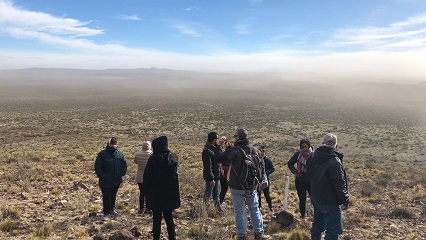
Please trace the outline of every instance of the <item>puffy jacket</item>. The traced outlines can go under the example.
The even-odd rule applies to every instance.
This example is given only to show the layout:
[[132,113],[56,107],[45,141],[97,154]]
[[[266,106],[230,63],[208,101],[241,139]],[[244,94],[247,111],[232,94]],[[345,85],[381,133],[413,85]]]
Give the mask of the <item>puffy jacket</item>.
[[156,138],[152,143],[154,154],[148,160],[143,177],[144,190],[146,194],[147,209],[158,210],[172,210],[180,207],[181,201],[180,203],[179,181],[177,169],[178,165],[178,157],[176,154],[169,151],[167,145],[167,138],[163,137]]
[[220,163],[217,162],[215,158],[215,151],[216,151],[215,147],[212,143],[208,142],[207,142],[204,147],[203,152],[202,150],[203,171],[203,179],[206,181],[220,180]]
[[152,151],[148,150],[144,151],[143,150],[135,153],[134,161],[137,165],[137,170],[135,175],[135,179],[137,183],[143,183],[143,175],[146,165],[148,161],[148,158],[152,155]]
[[235,142],[234,147],[229,148],[223,152],[220,152],[222,148],[216,147],[216,158],[217,162],[222,163],[230,163],[230,166],[228,172],[229,177],[228,182],[229,187],[234,189],[241,190],[255,190],[253,189],[244,189],[239,182],[237,176],[234,172],[240,173],[242,168],[242,163],[245,159],[245,157],[241,150],[237,147],[240,147],[247,152],[248,152],[250,148],[251,154],[260,154],[259,150],[252,146],[247,139],[242,139]]
[[115,148],[107,146],[105,149],[98,153],[95,163],[94,168],[97,175],[99,179],[99,188],[111,188],[119,186],[122,182],[122,178],[126,173],[127,169],[127,165],[126,160],[122,152]]
[[328,205],[340,205],[342,204],[347,205],[349,202],[349,198],[346,175],[341,162],[337,154],[330,147],[322,146],[314,150],[316,151],[307,158],[307,173],[310,177],[311,189],[311,197],[321,203]]

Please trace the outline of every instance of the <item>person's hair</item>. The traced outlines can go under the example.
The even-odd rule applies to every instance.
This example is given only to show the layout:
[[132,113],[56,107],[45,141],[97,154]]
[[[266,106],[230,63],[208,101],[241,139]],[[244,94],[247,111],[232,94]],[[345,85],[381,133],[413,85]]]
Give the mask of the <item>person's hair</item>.
[[311,148],[311,144],[309,140],[307,139],[304,139],[300,140],[299,146],[301,149],[302,144],[307,144],[309,148],[310,146]]

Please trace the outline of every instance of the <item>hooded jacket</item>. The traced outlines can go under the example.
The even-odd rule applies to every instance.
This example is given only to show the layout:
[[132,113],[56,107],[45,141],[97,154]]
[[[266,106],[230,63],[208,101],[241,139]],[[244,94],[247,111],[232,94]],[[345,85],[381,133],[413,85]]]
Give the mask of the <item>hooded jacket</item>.
[[215,158],[215,154],[216,148],[211,142],[206,142],[206,143],[202,152],[203,170],[203,178],[204,180],[209,182],[215,180],[219,180],[220,178],[220,163],[217,162]]
[[151,145],[149,142],[144,142],[142,146],[142,150],[135,153],[134,160],[134,161],[137,165],[137,170],[135,175],[135,179],[137,183],[143,183],[143,175],[148,159],[152,154]]
[[97,175],[99,179],[99,188],[109,188],[118,187],[122,182],[122,176],[126,175],[127,168],[127,164],[123,154],[116,148],[111,147],[107,144],[106,148],[98,153],[95,163],[94,168]]
[[314,150],[316,151],[307,158],[307,174],[309,175],[311,186],[311,197],[322,204],[331,205],[340,205],[342,204],[347,205],[349,202],[349,196],[347,186],[347,181],[345,172],[343,168],[342,163],[335,151],[329,147],[322,146]]
[[161,136],[161,137],[154,139],[152,143],[153,151],[153,155],[148,160],[143,176],[144,190],[146,194],[147,208],[154,210],[172,210],[180,207],[180,200],[179,183],[177,170],[178,164],[178,158],[176,154],[169,151],[168,146],[168,141],[166,136]]
[[231,163],[229,168],[228,173],[229,178],[227,178],[229,187],[234,189],[241,190],[255,190],[253,189],[243,189],[242,185],[239,182],[236,173],[240,173],[242,168],[242,163],[245,159],[245,157],[241,150],[237,147],[240,147],[247,152],[248,152],[250,148],[251,154],[257,154],[261,153],[254,147],[253,147],[247,139],[241,139],[235,142],[234,146],[228,149],[221,153],[221,149],[218,145],[216,148],[216,158],[217,162],[222,163]]

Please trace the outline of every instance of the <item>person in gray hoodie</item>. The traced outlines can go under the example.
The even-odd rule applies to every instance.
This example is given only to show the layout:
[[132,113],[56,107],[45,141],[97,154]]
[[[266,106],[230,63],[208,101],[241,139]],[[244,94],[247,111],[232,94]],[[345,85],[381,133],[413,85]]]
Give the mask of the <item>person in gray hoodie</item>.
[[[145,196],[143,188],[143,176],[146,165],[148,161],[148,159],[152,154],[151,146],[151,142],[149,141],[144,141],[142,144],[142,150],[135,153],[134,161],[137,165],[137,169],[135,177],[135,179],[138,185],[140,190],[139,203],[139,208],[138,213],[141,214],[144,212],[144,200]],[[146,209],[145,213],[151,214],[153,212],[149,209]]]
[[178,171],[178,156],[174,153],[170,152],[168,148],[168,140],[166,136],[162,136],[153,140],[152,144],[153,150],[153,155],[148,160],[143,177],[144,188],[146,195],[147,207],[153,211],[153,240],[160,240],[161,226],[161,222],[163,215],[166,223],[169,240],[173,240],[176,239],[175,227],[172,214],[173,210],[179,208],[181,203],[180,199]]

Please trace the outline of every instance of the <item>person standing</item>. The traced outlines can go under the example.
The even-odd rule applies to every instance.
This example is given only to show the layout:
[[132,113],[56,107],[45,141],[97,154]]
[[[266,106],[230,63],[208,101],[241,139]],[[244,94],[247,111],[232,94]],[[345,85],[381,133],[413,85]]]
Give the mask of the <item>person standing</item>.
[[[270,187],[271,183],[269,175],[273,173],[275,170],[275,169],[271,160],[267,155],[266,151],[265,146],[261,146],[260,149],[261,154],[261,158],[263,159],[265,166],[265,172],[267,177],[268,183],[269,183],[267,187],[263,189],[263,191],[265,198],[268,204],[269,210],[272,211],[272,201],[270,195]],[[258,191],[259,201],[259,208],[261,208],[261,193],[262,191]]]
[[177,170],[178,166],[178,156],[170,151],[168,148],[168,140],[166,136],[161,136],[153,140],[152,144],[153,150],[153,155],[149,158],[144,172],[143,179],[144,189],[146,194],[147,208],[153,210],[153,240],[160,240],[162,218],[164,217],[167,226],[168,238],[170,240],[175,240],[176,238],[175,227],[172,214],[173,210],[179,208],[181,203],[180,199],[179,184],[179,179]]
[[[137,169],[135,177],[135,179],[139,187],[140,192],[139,201],[139,207],[138,214],[142,214],[144,211],[144,200],[145,196],[143,186],[143,176],[146,165],[148,161],[148,159],[152,154],[151,146],[151,142],[149,141],[144,141],[142,144],[142,150],[135,153],[134,161],[137,165]],[[149,209],[146,209],[145,213],[151,214],[153,212]]]
[[[301,215],[302,221],[304,221],[306,209],[306,205],[307,193],[311,194],[311,186],[308,174],[306,172],[306,162],[312,150],[310,141],[307,139],[301,139],[299,145],[300,151],[295,152],[288,162],[287,164],[289,169],[295,176],[295,185],[297,193],[299,200],[299,210]],[[296,167],[294,166],[296,163]]]
[[212,195],[214,202],[217,212],[222,212],[221,204],[219,199],[220,181],[220,164],[215,159],[215,153],[218,141],[218,134],[215,132],[210,132],[207,137],[207,141],[204,147],[202,152],[203,170],[203,178],[205,181],[205,185],[204,202],[208,207],[208,201]]
[[116,216],[119,214],[114,210],[115,206],[116,198],[119,187],[122,182],[122,177],[126,174],[127,170],[127,164],[123,154],[117,147],[117,138],[112,136],[109,140],[105,149],[99,152],[96,158],[94,169],[95,167],[95,172],[99,179],[99,186],[102,192],[103,208],[103,220],[107,221],[112,216]]
[[[228,188],[228,186],[227,177],[230,164],[228,163],[223,163],[221,164],[220,181],[220,192],[219,197],[221,205],[222,204],[226,195]],[[234,145],[228,141],[224,141],[225,149],[225,150],[232,147]]]
[[343,155],[335,152],[337,148],[337,136],[328,132],[324,137],[323,145],[317,148],[311,156],[307,160],[307,173],[309,174],[311,186],[311,201],[314,207],[314,218],[311,230],[311,240],[320,240],[323,232],[325,231],[325,240],[337,240],[339,235],[343,233],[343,229],[342,210],[347,210],[349,203],[349,198],[346,175],[341,162]]
[[247,138],[247,132],[243,129],[238,129],[234,136],[235,140],[234,147],[229,148],[222,153],[218,152],[222,148],[217,148],[218,155],[217,160],[222,163],[230,163],[230,167],[228,171],[228,184],[230,189],[234,213],[236,228],[236,233],[237,239],[242,240],[247,239],[247,228],[248,224],[245,206],[247,202],[250,218],[252,224],[254,233],[254,240],[266,239],[270,237],[264,234],[263,221],[262,215],[259,209],[259,205],[257,191],[257,186],[254,186],[250,189],[245,189],[242,184],[238,179],[238,173],[240,173],[243,166],[243,162],[246,158],[241,149],[252,155],[259,154],[259,152],[256,148],[252,146]]

